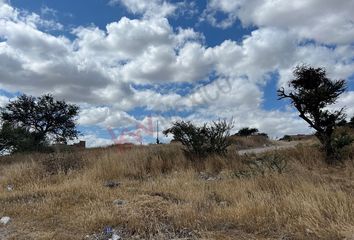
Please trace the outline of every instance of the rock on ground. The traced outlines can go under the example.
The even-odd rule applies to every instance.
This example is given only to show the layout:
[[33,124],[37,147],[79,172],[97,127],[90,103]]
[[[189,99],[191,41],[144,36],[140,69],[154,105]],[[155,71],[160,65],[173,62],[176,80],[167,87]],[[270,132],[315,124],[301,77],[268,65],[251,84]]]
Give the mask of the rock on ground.
[[5,216],[1,218],[0,221],[1,224],[6,225],[11,221],[11,218],[7,216]]

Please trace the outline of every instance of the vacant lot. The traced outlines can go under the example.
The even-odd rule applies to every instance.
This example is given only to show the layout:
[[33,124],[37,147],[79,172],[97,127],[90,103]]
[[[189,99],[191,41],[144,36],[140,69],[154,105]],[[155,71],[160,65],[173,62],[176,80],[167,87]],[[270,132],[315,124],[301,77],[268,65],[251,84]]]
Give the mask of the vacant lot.
[[[354,150],[350,149],[347,154],[348,161],[343,166],[329,167],[323,163],[323,156],[315,145],[301,144],[295,148],[266,153],[257,157],[247,156],[240,156],[232,149],[226,157],[211,157],[203,161],[192,162],[185,158],[178,145],[167,145],[143,147],[135,147],[128,149],[106,148],[67,153],[20,155],[0,159],[0,216],[10,216],[12,220],[9,224],[0,227],[0,237],[4,239],[86,239],[94,239],[93,234],[102,232],[105,227],[110,226],[118,231],[122,239],[354,239],[354,164],[352,158]],[[12,191],[7,189],[8,184],[14,186]]]

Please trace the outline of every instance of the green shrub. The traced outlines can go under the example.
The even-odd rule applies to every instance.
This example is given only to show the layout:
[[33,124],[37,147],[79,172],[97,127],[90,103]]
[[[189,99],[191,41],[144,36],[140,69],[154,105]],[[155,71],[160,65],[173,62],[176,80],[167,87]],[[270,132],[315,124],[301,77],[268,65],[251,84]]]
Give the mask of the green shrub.
[[337,160],[337,161],[341,162],[344,160],[344,156],[347,155],[349,147],[353,142],[354,140],[354,138],[344,130],[343,130],[338,133],[334,135],[331,142],[335,157]]
[[233,126],[231,122],[227,123],[225,120],[223,121],[212,122],[211,124],[206,124],[206,123],[201,126],[196,126],[190,122],[180,121],[174,122],[172,128],[166,129],[163,133],[166,135],[171,134],[174,136],[174,140],[181,142],[184,147],[183,149],[189,157],[204,157],[210,154],[225,155],[227,152],[227,147],[231,144],[229,140],[230,132]]

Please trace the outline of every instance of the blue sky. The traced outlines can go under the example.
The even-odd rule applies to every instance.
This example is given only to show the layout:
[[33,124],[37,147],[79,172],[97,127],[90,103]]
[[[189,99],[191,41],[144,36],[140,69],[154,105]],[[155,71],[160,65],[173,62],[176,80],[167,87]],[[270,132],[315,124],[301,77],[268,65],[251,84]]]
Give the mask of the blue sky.
[[[133,14],[126,9],[122,4],[118,4],[110,5],[109,1],[99,0],[94,0],[86,1],[82,0],[72,1],[34,1],[12,0],[11,2],[13,6],[30,11],[32,11],[45,17],[51,16],[68,28],[66,32],[64,30],[56,33],[63,34],[70,38],[73,36],[70,33],[70,28],[77,26],[88,26],[92,24],[104,29],[108,23],[116,21],[125,16],[131,18],[139,17],[140,14]],[[249,26],[245,28],[239,23],[232,27],[225,29],[212,27],[206,22],[200,22],[199,17],[207,5],[207,0],[200,0],[195,2],[193,9],[196,13],[179,16],[174,16],[169,19],[171,25],[176,28],[179,27],[185,27],[183,28],[193,27],[196,31],[201,32],[205,35],[207,46],[214,46],[221,43],[226,39],[230,39],[238,41],[242,40],[243,36],[252,32],[256,27]],[[50,11],[45,14],[45,9],[55,10],[55,12]],[[222,18],[224,16],[221,11],[218,17]],[[169,1],[172,3],[177,3],[182,1]]]
[[[104,145],[114,143],[108,130],[112,129],[119,140],[124,131],[124,141],[136,142],[141,137],[144,143],[154,142],[156,134],[155,122],[160,121],[160,130],[169,126],[171,121],[183,119],[201,123],[222,118],[235,120],[235,131],[244,126],[256,127],[275,138],[287,134],[311,132],[308,126],[298,118],[295,111],[284,101],[277,101],[276,90],[290,80],[292,70],[296,65],[304,63],[326,68],[329,76],[335,79],[343,78],[348,80],[348,92],[341,97],[335,107],[346,106],[349,117],[354,114],[352,107],[354,102],[354,30],[354,1],[340,1],[334,4],[331,0],[285,1],[257,0],[203,0],[199,1],[167,0],[78,0],[74,1],[0,0],[0,105],[4,105],[10,99],[21,93],[38,96],[47,93],[80,105],[81,111],[78,121],[83,137],[90,146]],[[161,138],[166,142],[169,138]]]

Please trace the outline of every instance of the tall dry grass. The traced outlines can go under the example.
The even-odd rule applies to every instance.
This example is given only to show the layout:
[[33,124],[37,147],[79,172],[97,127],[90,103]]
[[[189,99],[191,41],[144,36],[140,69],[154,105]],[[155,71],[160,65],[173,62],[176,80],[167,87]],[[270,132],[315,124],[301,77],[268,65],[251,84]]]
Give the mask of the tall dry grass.
[[[192,162],[184,156],[178,146],[171,145],[136,147],[126,151],[120,151],[114,148],[91,150],[68,154],[81,164],[72,164],[72,169],[61,171],[62,167],[59,163],[56,171],[48,171],[46,164],[48,155],[38,154],[24,156],[18,155],[0,164],[0,216],[11,216],[13,220],[7,227],[0,226],[0,231],[6,232],[8,239],[83,239],[85,235],[101,231],[106,225],[121,229],[125,239],[161,239],[341,239],[354,235],[354,165],[352,160],[348,160],[346,166],[336,167],[329,167],[323,163],[323,154],[315,147],[303,146],[279,152],[288,162],[287,167],[282,175],[273,170],[263,174],[240,177],[236,172],[247,170],[249,166],[245,162],[245,158],[232,151],[225,157],[209,157],[204,161]],[[112,189],[104,187],[103,183],[108,180],[121,181],[121,186]],[[127,205],[117,206],[112,203],[116,199],[126,200]],[[14,191],[10,192],[3,188],[8,184],[14,184]],[[57,160],[64,159],[62,155]]]
[[266,137],[261,135],[247,136],[240,136],[232,135],[234,136],[230,136],[230,140],[233,145],[238,149],[244,149],[261,147],[274,145],[275,142],[271,140]]

